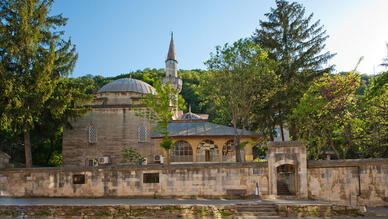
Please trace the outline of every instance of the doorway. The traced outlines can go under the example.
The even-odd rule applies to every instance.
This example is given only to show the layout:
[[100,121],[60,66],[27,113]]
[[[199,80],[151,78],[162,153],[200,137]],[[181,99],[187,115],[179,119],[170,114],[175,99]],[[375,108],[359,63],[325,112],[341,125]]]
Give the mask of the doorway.
[[281,195],[290,196],[296,195],[297,189],[297,184],[296,169],[294,165],[286,164],[282,165],[277,167],[277,195]]

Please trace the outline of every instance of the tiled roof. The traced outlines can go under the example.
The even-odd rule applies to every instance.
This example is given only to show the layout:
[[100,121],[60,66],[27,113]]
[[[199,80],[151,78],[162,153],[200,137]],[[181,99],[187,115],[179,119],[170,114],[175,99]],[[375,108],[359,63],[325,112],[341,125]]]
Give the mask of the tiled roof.
[[[170,137],[181,136],[234,136],[234,131],[232,127],[216,124],[208,122],[173,122],[168,124],[169,135]],[[244,136],[259,136],[259,134],[257,133],[245,130],[244,132]],[[154,131],[151,136],[153,138],[163,137],[160,134]],[[242,130],[238,128],[238,132],[241,133]]]

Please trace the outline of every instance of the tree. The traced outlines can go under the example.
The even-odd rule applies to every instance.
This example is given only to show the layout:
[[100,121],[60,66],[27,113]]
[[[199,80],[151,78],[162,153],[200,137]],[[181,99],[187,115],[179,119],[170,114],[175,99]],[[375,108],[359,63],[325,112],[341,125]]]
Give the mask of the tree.
[[388,72],[384,72],[376,77],[372,85],[366,92],[364,96],[362,96],[360,103],[360,112],[358,116],[362,122],[360,126],[361,133],[360,138],[359,146],[361,154],[365,157],[384,158],[388,158],[388,137],[387,139],[388,131]]
[[171,162],[170,161],[170,154],[169,152],[172,147],[172,139],[168,137],[169,133],[168,127],[168,123],[172,118],[174,114],[174,108],[178,103],[178,99],[174,98],[177,93],[177,91],[171,88],[170,84],[162,84],[158,81],[154,82],[155,93],[150,93],[145,95],[141,100],[141,106],[135,109],[137,110],[136,115],[140,117],[148,119],[155,125],[153,129],[158,133],[162,135],[163,139],[159,145],[166,151],[167,155],[167,163]]
[[[236,161],[241,163],[240,150],[240,140],[244,133],[244,129],[247,127],[249,118],[255,103],[268,101],[277,90],[276,86],[278,78],[275,73],[276,62],[270,60],[265,52],[251,41],[247,39],[241,39],[231,45],[226,44],[221,48],[220,46],[216,47],[216,54],[211,54],[211,58],[206,63],[210,71],[206,72],[201,82],[202,95],[208,103],[212,103],[213,107],[227,117],[232,124],[234,129],[234,143],[236,151]],[[237,128],[242,128],[242,132],[238,132]]]
[[137,152],[135,148],[129,147],[130,148],[123,149],[123,156],[125,160],[126,161],[133,164],[137,164],[140,165],[144,163],[145,159]]
[[[258,109],[262,108],[266,111],[259,119],[266,122],[260,124],[267,124],[267,129],[272,131],[275,124],[280,125],[281,129],[289,118],[298,101],[309,87],[310,83],[325,72],[329,72],[333,67],[332,65],[322,69],[322,65],[335,55],[328,52],[321,53],[325,47],[325,42],[328,37],[319,20],[312,24],[313,14],[305,17],[305,8],[300,4],[296,2],[289,3],[287,0],[276,0],[276,8],[271,8],[270,13],[265,14],[268,20],[264,21],[260,20],[260,29],[256,29],[255,33],[252,37],[255,43],[268,50],[269,58],[279,61],[280,63],[277,73],[280,77],[282,87],[266,106],[257,106]],[[291,119],[290,124],[290,135],[296,137],[294,123]]]
[[359,86],[360,76],[351,72],[345,75],[340,74],[334,75],[325,74],[320,78],[315,81],[301,99],[293,113],[293,118],[297,122],[298,132],[298,137],[307,142],[310,155],[316,159],[320,156],[328,144],[333,152],[334,151],[337,157],[345,159],[349,151],[354,145],[354,136],[356,132],[356,124],[360,122],[355,116],[357,112],[357,105],[355,97],[355,92]]
[[70,39],[66,41],[62,39],[64,32],[58,29],[66,24],[67,19],[60,15],[48,16],[53,3],[53,0],[13,0],[11,1],[1,1],[0,7],[0,88],[2,95],[0,98],[1,128],[10,130],[23,134],[26,160],[26,167],[31,167],[32,163],[31,155],[30,132],[40,120],[46,103],[52,95],[62,76],[67,76],[72,70],[75,64],[77,57],[74,46],[71,45]]

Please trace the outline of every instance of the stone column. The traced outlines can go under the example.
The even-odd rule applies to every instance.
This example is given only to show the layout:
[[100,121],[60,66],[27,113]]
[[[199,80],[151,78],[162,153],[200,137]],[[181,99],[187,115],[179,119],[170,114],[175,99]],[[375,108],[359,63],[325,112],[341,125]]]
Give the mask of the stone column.
[[223,146],[226,141],[225,139],[211,139],[213,140],[215,145],[217,145],[219,152],[219,162],[222,163],[222,152]]

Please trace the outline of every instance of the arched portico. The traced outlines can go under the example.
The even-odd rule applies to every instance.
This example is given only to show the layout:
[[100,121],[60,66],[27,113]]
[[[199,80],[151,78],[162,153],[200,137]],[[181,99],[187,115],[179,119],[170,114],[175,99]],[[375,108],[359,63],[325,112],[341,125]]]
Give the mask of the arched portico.
[[[224,147],[230,145],[231,140],[230,136],[212,136],[206,137],[208,136],[200,137],[202,136],[188,137],[179,136],[177,137],[173,137],[173,147],[170,152],[171,162],[192,162],[196,163],[201,162],[235,162],[235,152],[232,146],[228,148]],[[244,148],[240,150],[242,160],[248,162],[253,160],[252,149],[252,145],[247,144]],[[190,153],[186,146],[191,146],[192,156],[192,160],[180,157]],[[251,139],[247,137],[242,139],[241,142]],[[226,154],[231,160],[225,160]],[[160,140],[155,142],[155,144],[160,144]],[[229,149],[227,155],[225,152],[226,149]],[[183,146],[181,142],[186,142]],[[160,147],[159,145],[155,145],[156,147]],[[185,144],[184,150],[182,148]],[[255,137],[254,140],[258,140]]]

